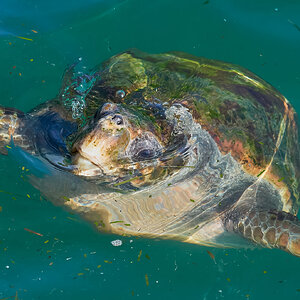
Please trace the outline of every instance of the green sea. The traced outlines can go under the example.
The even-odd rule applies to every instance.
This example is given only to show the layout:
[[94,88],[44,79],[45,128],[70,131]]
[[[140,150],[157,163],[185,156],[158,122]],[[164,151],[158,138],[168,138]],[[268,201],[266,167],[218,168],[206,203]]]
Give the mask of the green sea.
[[[260,76],[282,92],[300,113],[300,0],[294,0],[188,0],[184,1],[172,0],[64,0],[0,0],[0,104],[27,111],[41,103],[56,96],[59,90],[64,69],[80,58],[83,66],[88,69],[113,55],[132,47],[148,52],[155,53],[172,50],[184,51],[199,56],[227,61],[244,66]],[[0,299],[148,299],[252,299],[256,300],[267,299],[300,299],[300,259],[278,250],[260,249],[221,249],[209,248],[172,241],[165,241],[101,234],[95,231],[91,225],[40,197],[40,193],[23,180],[24,170],[9,157],[1,156],[0,161]],[[124,244],[115,248],[110,242],[120,238]],[[214,254],[215,261],[208,255],[207,250]],[[29,229],[41,235],[27,231],[23,228]]]

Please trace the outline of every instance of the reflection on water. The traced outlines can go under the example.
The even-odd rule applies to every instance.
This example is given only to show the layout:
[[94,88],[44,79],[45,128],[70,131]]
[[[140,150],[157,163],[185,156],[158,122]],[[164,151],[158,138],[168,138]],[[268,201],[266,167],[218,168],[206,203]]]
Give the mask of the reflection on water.
[[104,0],[88,0],[66,1],[52,0],[54,1],[46,1],[30,0],[26,1],[22,0],[2,0],[0,4],[1,18],[0,22],[2,30],[2,34],[28,34],[28,28],[38,28],[43,31],[52,31],[67,25],[70,23],[80,19],[81,20],[94,15],[100,14],[104,11],[123,1],[121,0],[114,0],[110,1]]

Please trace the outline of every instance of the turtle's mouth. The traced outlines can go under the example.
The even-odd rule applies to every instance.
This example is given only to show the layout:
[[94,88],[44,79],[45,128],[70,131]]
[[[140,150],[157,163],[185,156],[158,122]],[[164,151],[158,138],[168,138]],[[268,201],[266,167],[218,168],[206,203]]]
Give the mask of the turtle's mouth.
[[89,132],[82,138],[74,144],[72,149],[75,154],[72,162],[76,165],[76,169],[75,173],[78,175],[89,176],[97,176],[101,175],[118,176],[122,167],[121,159],[124,155],[125,151],[130,141],[130,133],[122,122],[120,125],[120,117],[115,115],[110,115],[105,118],[101,119],[96,125],[93,130]]
[[73,159],[73,164],[76,166],[73,172],[73,173],[77,175],[90,177],[99,176],[103,175],[104,173],[101,167],[95,164],[90,160],[83,155],[82,154],[80,151],[76,151],[76,152]]
[[99,137],[99,133],[95,134],[95,136],[93,133],[75,145],[75,151],[74,162],[76,166],[76,171],[75,171],[77,175],[89,176],[110,175],[118,176],[122,167],[120,163],[120,157],[123,153],[128,143],[126,135],[116,136],[106,136],[102,132]]

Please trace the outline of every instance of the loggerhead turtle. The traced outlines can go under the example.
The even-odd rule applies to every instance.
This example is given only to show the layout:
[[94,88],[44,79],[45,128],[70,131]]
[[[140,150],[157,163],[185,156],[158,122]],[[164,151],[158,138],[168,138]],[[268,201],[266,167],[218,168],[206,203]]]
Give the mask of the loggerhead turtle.
[[272,248],[279,248],[300,257],[300,223],[296,216],[299,205],[299,150],[296,114],[288,101],[277,90],[249,71],[236,65],[198,57],[179,52],[171,52],[160,54],[148,54],[133,49],[114,56],[87,74],[77,72],[74,66],[66,71],[60,93],[56,98],[41,105],[26,114],[11,108],[0,108],[0,146],[3,154],[11,154],[31,170],[31,183],[57,205],[62,205],[91,221],[99,230],[119,234],[167,238],[210,246],[238,246],[247,240],[257,245]]

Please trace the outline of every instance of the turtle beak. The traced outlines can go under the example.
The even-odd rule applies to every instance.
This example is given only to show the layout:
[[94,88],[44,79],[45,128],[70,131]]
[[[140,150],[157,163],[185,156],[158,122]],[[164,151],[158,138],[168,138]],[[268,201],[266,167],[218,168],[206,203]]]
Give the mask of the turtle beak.
[[118,163],[120,158],[124,153],[130,141],[130,134],[125,125],[122,116],[117,114],[112,114],[98,121],[96,127],[83,138],[77,142],[74,146],[79,155],[75,156],[76,163],[88,170],[92,166],[84,160],[87,160],[95,166],[101,169],[104,174],[111,175],[115,174],[120,167]]

